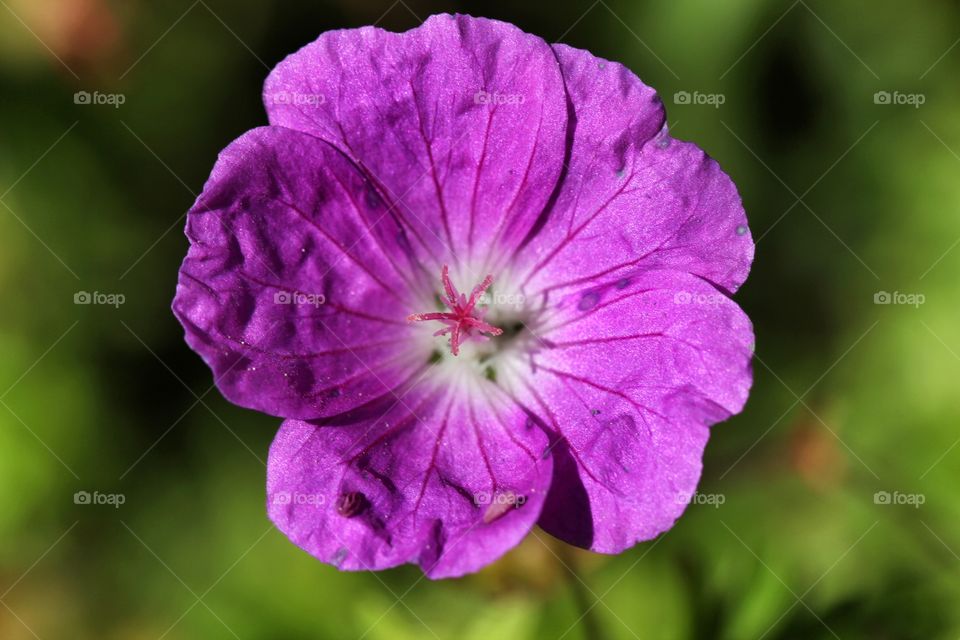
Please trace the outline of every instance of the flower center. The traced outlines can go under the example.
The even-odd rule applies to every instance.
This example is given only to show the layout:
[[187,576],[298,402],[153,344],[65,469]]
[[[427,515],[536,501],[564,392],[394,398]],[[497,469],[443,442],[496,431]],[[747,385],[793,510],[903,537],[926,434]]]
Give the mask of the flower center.
[[413,314],[407,317],[408,322],[439,321],[447,326],[435,332],[434,336],[450,335],[450,346],[453,356],[459,355],[459,346],[471,337],[481,340],[489,339],[484,334],[496,336],[503,334],[502,330],[483,321],[486,307],[477,307],[477,302],[493,281],[492,275],[487,275],[482,282],[474,287],[469,298],[463,293],[458,292],[450,279],[448,265],[444,265],[440,273],[445,295],[439,299],[451,310],[447,312],[433,312]]

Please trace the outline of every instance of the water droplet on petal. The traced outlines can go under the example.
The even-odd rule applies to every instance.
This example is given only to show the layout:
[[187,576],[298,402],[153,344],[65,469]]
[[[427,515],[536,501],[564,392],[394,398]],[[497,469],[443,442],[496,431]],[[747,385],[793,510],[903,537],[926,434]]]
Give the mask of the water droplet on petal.
[[745,235],[748,229],[747,226],[743,225],[738,225],[736,229],[736,235],[741,236]]

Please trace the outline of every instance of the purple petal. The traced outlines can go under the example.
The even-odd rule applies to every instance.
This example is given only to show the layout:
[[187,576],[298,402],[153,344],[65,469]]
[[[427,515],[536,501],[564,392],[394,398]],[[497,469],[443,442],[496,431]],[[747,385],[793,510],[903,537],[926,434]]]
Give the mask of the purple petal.
[[728,297],[698,277],[673,272],[644,272],[563,295],[539,332],[543,347],[537,356],[537,381],[528,386],[527,401],[559,439],[553,449],[555,477],[539,524],[550,533],[575,545],[614,554],[670,528],[695,490],[701,470],[701,456],[709,434],[709,426],[742,410],[750,387],[753,334],[749,319]]
[[399,35],[372,27],[328,32],[278,65],[266,82],[264,97],[271,123],[311,133],[339,145],[372,175],[407,226],[417,250],[439,262],[451,254],[463,258],[484,259],[490,250],[509,252],[526,236],[553,191],[564,160],[567,112],[562,79],[554,53],[545,42],[506,23],[464,16],[434,15],[417,29]]
[[384,415],[345,426],[285,420],[271,448],[268,467],[268,508],[270,517],[292,541],[316,557],[343,570],[378,570],[406,563],[418,563],[430,578],[459,576],[480,569],[513,547],[526,535],[539,517],[550,481],[553,460],[542,455],[547,443],[546,436],[512,403],[491,404],[487,399],[471,400],[450,392],[448,379],[424,383],[396,401]]
[[753,244],[737,189],[716,163],[694,145],[674,140],[666,133],[663,106],[655,93],[622,65],[599,59],[587,52],[560,45],[554,45],[576,117],[569,167],[544,225],[519,259],[529,269],[524,283],[531,294],[563,283],[588,282],[597,277],[613,278],[636,269],[671,268],[698,275],[733,293],[745,279],[753,257]]
[[281,128],[261,128],[245,134],[222,153],[202,194],[189,213],[186,232],[192,244],[181,270],[173,309],[186,330],[187,343],[207,361],[223,394],[236,404],[285,417],[317,418],[353,409],[401,386],[424,362],[410,362],[411,350],[403,348],[410,331],[403,318],[409,311],[401,293],[410,290],[401,261],[400,229],[361,173],[334,147],[308,135]]

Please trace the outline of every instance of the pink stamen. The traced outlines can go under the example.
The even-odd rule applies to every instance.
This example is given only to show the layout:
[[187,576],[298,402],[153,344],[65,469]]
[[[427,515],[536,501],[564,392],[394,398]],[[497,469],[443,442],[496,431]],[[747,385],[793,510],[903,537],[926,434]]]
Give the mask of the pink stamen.
[[495,336],[503,334],[502,330],[483,321],[483,315],[487,309],[475,309],[480,298],[493,281],[492,275],[487,275],[482,282],[473,288],[469,299],[462,293],[458,292],[450,279],[448,266],[444,264],[440,273],[446,297],[441,298],[450,311],[413,314],[407,317],[408,322],[439,321],[448,325],[434,333],[435,337],[450,334],[451,353],[455,356],[459,354],[459,347],[466,339],[473,337],[484,339],[486,336],[474,335],[474,332],[485,333]]

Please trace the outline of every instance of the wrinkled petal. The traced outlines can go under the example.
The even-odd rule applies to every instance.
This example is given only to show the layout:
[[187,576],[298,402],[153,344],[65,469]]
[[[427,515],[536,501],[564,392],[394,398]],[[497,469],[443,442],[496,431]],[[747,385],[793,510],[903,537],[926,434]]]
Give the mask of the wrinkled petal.
[[587,52],[555,44],[572,107],[576,115],[569,166],[542,227],[517,260],[529,269],[524,284],[529,294],[569,283],[585,283],[599,277],[615,278],[639,268],[671,268],[698,275],[733,293],[747,277],[754,250],[741,200],[732,182],[713,160],[694,145],[672,139],[665,131],[663,107],[655,92],[622,65],[598,59]]
[[464,16],[434,15],[418,28],[399,34],[371,27],[328,32],[278,65],[266,82],[264,98],[271,123],[304,131],[337,144],[371,174],[407,226],[417,250],[439,262],[448,254],[470,261],[482,261],[492,249],[508,254],[526,235],[549,199],[562,167],[566,145],[567,106],[557,60],[547,43],[506,23]]
[[308,135],[281,128],[261,128],[245,134],[222,153],[202,194],[189,213],[186,232],[191,245],[181,270],[173,309],[186,330],[187,343],[207,361],[223,394],[236,404],[284,417],[316,418],[341,413],[386,394],[412,376],[423,363],[409,362],[410,350],[402,347],[409,333],[401,293],[408,288],[400,229],[363,175],[334,147]]
[[295,543],[322,561],[344,570],[375,570],[416,562],[431,579],[456,576],[478,570],[512,548],[529,532],[540,514],[551,477],[552,460],[544,454],[547,438],[515,405],[479,399],[475,401],[451,394],[446,384],[423,384],[397,399],[384,415],[346,425],[285,420],[271,448],[268,466],[268,509],[271,520]]
[[527,402],[554,434],[554,480],[539,524],[548,532],[568,542],[600,552],[615,553],[669,529],[682,512],[696,488],[701,469],[701,456],[712,425],[742,410],[751,384],[752,328],[747,316],[724,294],[698,277],[672,271],[647,272],[562,295],[539,333],[542,346],[536,357],[536,379],[527,387]]

